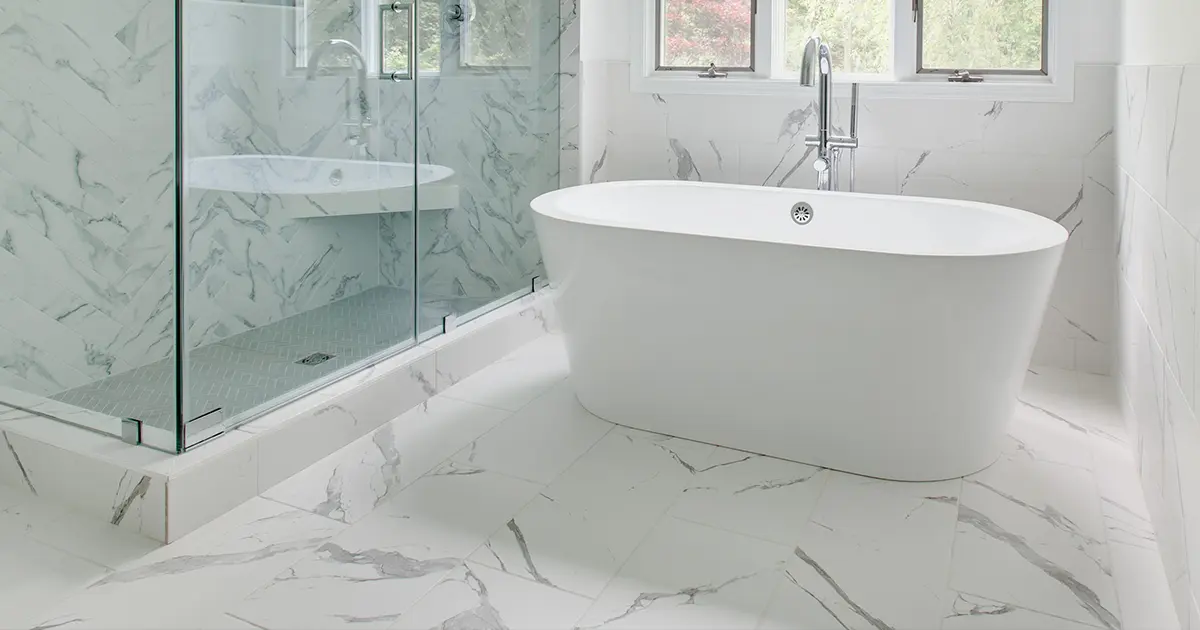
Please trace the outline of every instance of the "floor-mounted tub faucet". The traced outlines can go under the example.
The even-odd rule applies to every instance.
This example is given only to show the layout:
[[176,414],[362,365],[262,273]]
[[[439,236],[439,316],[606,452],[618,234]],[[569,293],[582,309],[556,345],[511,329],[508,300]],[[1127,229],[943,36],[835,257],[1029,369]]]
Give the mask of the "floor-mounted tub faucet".
[[306,76],[308,80],[313,80],[319,71],[321,59],[335,49],[342,48],[350,52],[352,63],[356,71],[357,85],[353,88],[354,92],[347,91],[346,106],[348,120],[345,124],[347,128],[347,142],[361,152],[366,150],[367,138],[366,129],[372,125],[370,101],[367,92],[367,66],[365,58],[359,48],[350,41],[342,39],[333,39],[322,42],[314,49],[308,61]]
[[853,150],[858,147],[857,127],[859,86],[856,82],[852,86],[850,136],[832,136],[830,119],[832,107],[832,59],[829,46],[814,36],[807,43],[804,50],[800,79],[801,85],[808,87],[818,86],[818,127],[816,135],[806,136],[806,146],[817,147],[817,158],[814,166],[818,173],[818,190],[834,190],[838,189],[840,159],[842,150],[850,150],[850,190],[854,189],[855,170]]

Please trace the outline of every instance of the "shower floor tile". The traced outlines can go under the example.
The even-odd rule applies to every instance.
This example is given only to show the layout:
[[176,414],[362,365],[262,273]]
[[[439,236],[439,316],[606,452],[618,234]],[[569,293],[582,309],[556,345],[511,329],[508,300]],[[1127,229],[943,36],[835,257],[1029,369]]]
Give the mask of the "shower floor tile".
[[[967,479],[921,484],[870,479],[611,425],[587,413],[571,394],[562,338],[549,336],[532,344],[323,460],[179,542],[126,564],[84,592],[64,598],[39,620],[44,626],[115,627],[406,628],[410,627],[904,629],[1105,630],[1148,627],[1177,630],[1169,591],[1109,379],[1041,369],[1029,374],[1001,461]],[[512,411],[486,404],[506,388],[533,399]],[[1128,529],[1137,520],[1137,539],[1112,535]],[[1102,499],[1121,513],[1101,510]]]
[[[228,419],[413,338],[409,291],[388,287],[377,287],[351,297],[234,336],[190,352],[190,407],[193,418],[220,408]],[[168,359],[54,395],[53,399],[109,415],[138,419],[149,425],[169,430],[174,427],[175,403],[175,361]],[[422,313],[424,322],[439,323],[447,312],[441,303],[429,303]],[[318,352],[332,357],[313,366],[296,363]]]

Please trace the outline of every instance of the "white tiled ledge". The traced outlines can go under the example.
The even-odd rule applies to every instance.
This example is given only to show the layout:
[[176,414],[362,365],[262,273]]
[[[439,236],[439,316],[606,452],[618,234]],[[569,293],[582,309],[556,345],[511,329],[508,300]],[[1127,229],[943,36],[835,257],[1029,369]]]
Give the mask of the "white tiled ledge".
[[550,332],[556,325],[551,291],[545,290],[503,306],[445,335],[430,340],[283,407],[187,453],[175,457],[33,415],[11,416],[0,422],[0,484],[31,493],[160,542],[172,542],[375,429],[518,348]]

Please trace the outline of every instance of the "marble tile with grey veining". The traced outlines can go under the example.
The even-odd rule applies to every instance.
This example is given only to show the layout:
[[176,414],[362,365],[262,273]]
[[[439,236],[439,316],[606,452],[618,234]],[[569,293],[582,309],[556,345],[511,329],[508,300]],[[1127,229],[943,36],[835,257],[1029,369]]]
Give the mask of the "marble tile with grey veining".
[[468,563],[454,570],[438,584],[392,626],[399,630],[422,630],[428,628],[495,630],[510,628],[527,628],[533,630],[551,630],[572,627],[590,604],[591,600],[493,570]]
[[864,630],[937,627],[944,586],[949,575],[961,482],[957,480],[933,483],[894,483],[830,471],[823,493],[809,522],[799,529],[799,537],[759,628],[860,628]]
[[543,584],[589,597],[597,596],[673,501],[693,478],[693,470],[714,450],[711,446],[625,428],[612,430],[492,536],[470,557],[472,561]]
[[[1038,457],[1037,452],[1022,447],[1021,443],[1012,440],[999,461],[987,470],[966,478],[959,507],[950,582],[951,588],[1087,624],[1116,629],[1120,624],[1110,559],[1095,481],[1090,472]],[[1088,448],[1084,433],[1081,448]]]
[[946,595],[947,604],[943,610],[941,624],[941,630],[1091,630],[1097,626],[1085,624],[965,593],[951,592]]
[[707,459],[697,463],[679,462],[692,473],[683,491],[667,512],[672,516],[769,540],[782,544],[791,544],[797,542],[802,527],[814,510],[830,472],[813,466],[718,447]]
[[329,542],[278,575],[269,583],[229,610],[239,618],[261,627],[274,628],[388,628],[450,571],[461,565],[462,559],[438,556],[418,543],[387,549],[363,548],[345,548],[335,542]]
[[506,412],[465,402],[437,397],[409,411],[375,431],[265,492],[263,496],[305,509],[343,522],[352,523],[366,516],[391,494],[400,491],[468,443],[492,428],[506,417]]
[[75,627],[167,627],[179,618],[225,609],[243,599],[304,557],[313,553],[347,526],[338,522],[261,498],[255,498],[173,544],[156,550],[108,575],[80,593],[65,600],[42,622],[43,626],[70,624]]
[[669,517],[660,522],[596,599],[595,603],[578,623],[578,628],[678,628],[682,627],[755,628],[789,556],[788,547],[726,531]]

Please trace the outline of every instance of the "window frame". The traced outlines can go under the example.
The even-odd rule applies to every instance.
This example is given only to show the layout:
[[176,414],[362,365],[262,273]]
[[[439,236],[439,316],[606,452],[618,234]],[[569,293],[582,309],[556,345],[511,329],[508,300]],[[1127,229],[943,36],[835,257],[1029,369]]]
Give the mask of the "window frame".
[[[708,70],[710,66],[669,66],[663,65],[663,55],[665,51],[665,14],[669,0],[655,0],[655,72],[700,72]],[[755,73],[760,64],[756,63],[761,50],[758,44],[759,22],[759,9],[762,3],[770,0],[750,0],[750,64],[745,67],[723,67],[719,68],[722,72]]]
[[913,0],[916,25],[916,33],[915,38],[917,59],[916,64],[916,73],[921,74],[948,75],[954,72],[964,70],[973,75],[992,76],[1049,76],[1050,72],[1049,63],[1049,28],[1051,0],[1042,0],[1041,57],[1040,69],[1032,70],[1009,68],[927,68],[924,64],[924,27],[925,21],[924,0]]
[[[861,83],[864,98],[917,98],[1046,102],[1068,102],[1074,99],[1074,48],[1071,27],[1080,8],[1067,0],[1043,0],[1043,62],[1045,73],[986,72],[982,83],[949,83],[944,72],[920,72],[918,66],[918,19],[914,19],[913,0],[884,0],[892,3],[892,73],[887,75],[862,75],[835,73],[835,96],[849,95],[849,83]],[[659,70],[657,49],[659,4],[662,0],[632,0],[631,5],[631,57],[630,85],[633,92],[673,94],[750,95],[796,96],[809,89],[796,86],[798,74],[785,69],[786,55],[773,53],[785,50],[784,0],[756,0],[756,29],[759,34],[753,51],[754,72],[730,72],[729,77],[716,79],[700,78],[696,70]]]

